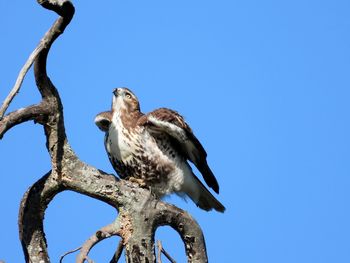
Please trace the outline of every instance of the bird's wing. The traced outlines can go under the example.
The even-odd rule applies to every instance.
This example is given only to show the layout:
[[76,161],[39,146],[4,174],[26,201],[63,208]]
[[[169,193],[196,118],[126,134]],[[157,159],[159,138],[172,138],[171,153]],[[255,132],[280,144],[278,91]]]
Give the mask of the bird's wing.
[[209,187],[213,188],[214,191],[218,193],[219,191],[219,186],[217,181],[214,175],[210,169],[207,163],[206,158],[207,155],[205,150],[197,138],[196,138],[191,129],[182,116],[175,111],[165,108],[161,108],[143,116],[140,120],[139,124],[143,125],[152,133],[157,134],[161,133],[165,133],[173,137],[184,155],[194,164],[201,173],[205,181]]
[[102,112],[98,114],[97,114],[94,120],[95,124],[97,125],[100,130],[105,132],[108,131],[111,121],[112,117],[112,113],[109,111],[104,111],[106,112]]

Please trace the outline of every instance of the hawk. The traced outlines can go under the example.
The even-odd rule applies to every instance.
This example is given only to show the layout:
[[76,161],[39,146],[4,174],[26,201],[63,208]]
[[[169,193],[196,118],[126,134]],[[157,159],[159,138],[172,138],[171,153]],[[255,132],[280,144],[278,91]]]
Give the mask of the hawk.
[[172,193],[176,193],[181,196],[188,195],[197,206],[206,211],[214,209],[220,212],[224,212],[225,208],[208,190],[195,175],[187,161],[191,161],[201,173],[207,185],[219,194],[219,185],[206,160],[207,154],[203,147],[181,115],[171,109],[161,108],[144,115],[140,110],[139,101],[133,92],[126,88],[118,88],[113,91],[112,110],[96,115],[95,123],[105,134],[105,147],[111,164],[121,178],[138,182],[140,185],[148,187],[156,196],[161,197]]

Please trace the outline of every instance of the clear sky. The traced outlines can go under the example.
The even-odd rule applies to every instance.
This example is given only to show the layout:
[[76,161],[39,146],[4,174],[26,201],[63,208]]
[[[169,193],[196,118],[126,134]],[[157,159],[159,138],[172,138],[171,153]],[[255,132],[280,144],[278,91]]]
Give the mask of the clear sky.
[[[136,93],[145,112],[164,106],[174,109],[183,114],[208,152],[208,161],[221,186],[221,192],[218,197],[228,209],[224,214],[202,211],[191,202],[172,197],[167,200],[190,212],[204,229],[210,262],[271,263],[350,262],[350,66],[350,2],[345,0],[241,1],[229,0],[125,1],[75,1],[76,13],[72,23],[51,49],[48,65],[49,75],[59,90],[63,101],[67,134],[70,142],[81,159],[107,172],[113,172],[103,146],[103,134],[94,126],[93,119],[97,113],[110,108],[113,87],[127,86]],[[50,169],[50,165],[42,127],[31,122],[19,126],[8,132],[0,143],[1,168],[0,177],[0,258],[8,262],[24,262],[18,235],[17,219],[20,200],[26,189]],[[0,102],[4,99],[13,85],[21,67],[44,33],[55,20],[56,15],[42,8],[33,1],[1,1],[0,32]],[[115,217],[115,211],[106,204],[69,191],[56,197],[47,210],[45,225],[52,262],[58,262],[60,255],[79,246],[99,228],[112,222]],[[180,262],[184,262],[184,249],[177,234],[167,227],[156,232],[166,250]],[[10,110],[36,103],[40,100],[31,71]],[[108,262],[117,243],[116,238],[102,242],[92,251],[91,258],[99,262]],[[65,262],[73,262],[74,256],[69,256]]]

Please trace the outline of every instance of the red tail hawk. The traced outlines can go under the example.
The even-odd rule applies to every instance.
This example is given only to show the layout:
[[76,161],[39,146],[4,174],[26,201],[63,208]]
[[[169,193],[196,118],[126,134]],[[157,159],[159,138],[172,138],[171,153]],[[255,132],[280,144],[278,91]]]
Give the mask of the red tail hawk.
[[95,123],[101,130],[106,132],[105,137],[105,146],[112,165],[121,178],[137,180],[141,184],[150,188],[153,193],[160,197],[174,192],[180,195],[186,194],[202,209],[207,211],[214,209],[220,212],[224,212],[225,208],[206,188],[195,175],[187,161],[191,161],[199,170],[208,186],[212,188],[215,192],[219,194],[219,185],[208,165],[206,159],[207,155],[203,147],[181,115],[171,109],[161,108],[144,115],[140,110],[139,102],[136,96],[127,88],[118,88],[113,91],[112,111],[98,114],[95,119]]

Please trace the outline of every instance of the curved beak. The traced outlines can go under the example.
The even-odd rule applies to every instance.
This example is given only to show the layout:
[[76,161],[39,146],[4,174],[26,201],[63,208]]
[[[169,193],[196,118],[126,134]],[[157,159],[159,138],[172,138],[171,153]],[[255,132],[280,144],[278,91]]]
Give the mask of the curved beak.
[[113,90],[114,97],[115,95],[117,97],[119,94],[119,89],[117,88]]

